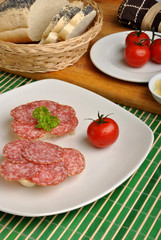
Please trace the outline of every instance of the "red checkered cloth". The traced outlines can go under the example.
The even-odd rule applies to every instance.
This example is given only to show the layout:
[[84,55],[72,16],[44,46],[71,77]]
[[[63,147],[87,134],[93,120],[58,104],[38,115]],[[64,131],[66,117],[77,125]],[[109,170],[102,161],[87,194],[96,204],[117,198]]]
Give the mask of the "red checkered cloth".
[[119,22],[128,26],[136,29],[151,30],[152,28],[157,32],[161,32],[161,2],[158,2],[154,0],[124,0],[121,4],[118,10],[118,20]]

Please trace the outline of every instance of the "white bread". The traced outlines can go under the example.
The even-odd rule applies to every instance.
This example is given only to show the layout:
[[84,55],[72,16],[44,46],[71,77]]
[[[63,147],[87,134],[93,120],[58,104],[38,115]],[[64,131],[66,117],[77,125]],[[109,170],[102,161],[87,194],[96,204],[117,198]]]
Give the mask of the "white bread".
[[18,43],[23,43],[27,42],[40,41],[43,33],[51,20],[53,16],[57,14],[61,8],[69,3],[68,0],[12,0],[1,0],[0,3],[0,40]]
[[74,16],[81,10],[84,6],[83,2],[79,1],[75,1],[71,3],[70,3],[62,8],[52,19],[50,23],[44,32],[41,39],[40,44],[44,44],[57,42],[58,40],[58,34],[61,30],[73,17]]
[[19,184],[20,182],[23,186],[27,187],[31,188],[29,187],[34,187],[36,184],[28,180],[19,180]]
[[82,10],[77,13],[62,29],[59,33],[58,36],[59,40],[66,40],[80,35],[84,33],[88,28],[91,23],[94,19],[96,15],[96,11],[89,5]]

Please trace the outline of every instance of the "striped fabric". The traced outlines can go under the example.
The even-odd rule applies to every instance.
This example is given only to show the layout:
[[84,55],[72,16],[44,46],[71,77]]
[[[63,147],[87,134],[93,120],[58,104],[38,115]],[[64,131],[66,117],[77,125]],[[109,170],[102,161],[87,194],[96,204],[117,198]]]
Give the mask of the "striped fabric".
[[[125,182],[115,190],[93,203],[75,210],[57,215],[38,217],[22,217],[0,212],[0,239],[5,240],[33,240],[38,239],[43,240],[52,239],[54,240],[61,239],[65,240],[70,239],[74,240],[81,239],[86,240],[90,239],[95,240],[99,240],[104,239],[109,240],[113,239],[118,240],[124,239],[129,240],[135,239],[140,240],[157,240],[161,239],[161,154],[161,116],[120,105],[123,109],[124,108],[139,118],[151,128],[154,134],[154,141],[152,149],[139,169]],[[26,84],[33,82],[33,80],[3,72],[0,72],[0,93],[2,93]]]

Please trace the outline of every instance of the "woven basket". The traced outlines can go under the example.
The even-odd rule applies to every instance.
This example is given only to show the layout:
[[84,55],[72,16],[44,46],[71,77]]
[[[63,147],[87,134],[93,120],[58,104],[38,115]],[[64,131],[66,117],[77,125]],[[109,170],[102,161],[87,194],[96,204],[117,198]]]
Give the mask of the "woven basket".
[[0,41],[0,67],[9,70],[21,72],[28,72],[32,73],[37,72],[46,72],[57,71],[65,68],[72,65],[80,59],[83,54],[87,51],[90,41],[100,32],[102,25],[103,20],[103,16],[102,12],[97,3],[91,0],[84,0],[85,5],[90,4],[97,12],[95,20],[92,26],[85,33],[80,36],[64,41],[56,43],[42,45],[38,44],[17,44],[8,42]]

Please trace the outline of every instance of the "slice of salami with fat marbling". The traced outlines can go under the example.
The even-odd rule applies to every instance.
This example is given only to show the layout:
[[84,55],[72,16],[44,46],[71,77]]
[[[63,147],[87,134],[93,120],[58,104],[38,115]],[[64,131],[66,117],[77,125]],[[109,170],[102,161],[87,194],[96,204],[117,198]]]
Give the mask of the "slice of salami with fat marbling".
[[13,120],[12,124],[11,122],[11,127],[15,134],[16,133],[21,139],[34,140],[44,138],[45,134],[46,136],[46,131],[42,129],[36,129],[36,124],[31,124],[33,125],[28,124],[24,124],[16,120]]
[[5,159],[1,164],[0,170],[1,174],[6,180],[15,181],[27,180],[37,185],[44,186],[56,185],[64,181],[67,177],[76,175],[80,173],[84,170],[85,166],[85,161],[84,157],[81,152],[75,149],[71,148],[63,148],[57,145],[47,142],[42,141],[20,140],[16,140],[6,144],[4,147],[3,152]]
[[85,159],[81,152],[75,149],[69,148],[64,148],[64,154],[63,161],[65,165],[66,169],[67,167],[67,172],[68,176],[73,176],[80,173],[84,170],[85,166]]
[[[63,105],[53,101],[47,100],[39,100],[41,101],[36,101],[21,105],[13,109],[10,114],[14,119],[11,125],[12,130],[21,138],[23,139],[34,140],[45,138],[47,136],[48,138],[48,133],[52,136],[63,136],[67,134],[72,133],[77,126],[78,124],[78,119],[77,119],[75,110],[70,106],[66,105]],[[42,107],[40,106],[45,106],[49,111],[52,116],[56,116],[60,119],[60,124],[49,132],[46,131],[40,128],[35,128],[38,123],[37,118],[36,120],[33,116],[33,112],[36,107]]]
[[22,155],[21,153],[22,149],[25,145],[26,142],[27,144],[27,140],[17,140],[10,142],[5,145],[3,149],[3,156],[9,161],[13,163],[26,163],[27,161]]
[[40,165],[36,165],[32,163],[29,162],[25,163],[16,163],[10,162],[6,160],[4,160],[1,165],[1,173],[4,178],[8,180],[16,181],[25,179],[31,179],[36,173],[38,174],[40,170],[41,166]]
[[59,163],[56,163],[48,165],[43,165],[40,172],[35,176],[31,179],[32,182],[38,185],[43,186],[55,185],[59,184],[64,181],[67,177],[67,171],[63,163],[61,162],[57,162]]
[[44,106],[48,109],[51,114],[52,115],[56,114],[59,104],[53,101],[47,100],[41,100],[32,102],[22,105],[21,105],[17,107],[12,110],[11,111],[10,115],[14,117],[14,119],[15,119],[20,122],[24,124],[32,124],[37,123],[37,119],[33,118],[33,112],[35,109],[36,108],[40,108],[38,107]]
[[34,163],[37,164],[50,164],[54,163],[59,162],[61,161],[64,155],[64,149],[59,146],[56,145],[48,142],[38,141],[28,141],[28,142],[22,150],[22,156],[29,161]]

